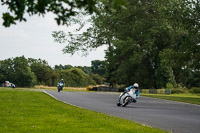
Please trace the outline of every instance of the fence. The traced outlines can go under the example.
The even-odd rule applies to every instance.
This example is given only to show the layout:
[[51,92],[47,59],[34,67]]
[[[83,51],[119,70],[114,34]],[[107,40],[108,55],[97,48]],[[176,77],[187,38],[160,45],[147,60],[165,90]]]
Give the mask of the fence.
[[[116,92],[122,92],[125,90],[123,89],[112,88],[105,86],[89,86],[91,87],[86,87],[86,90],[95,91],[101,91]],[[171,94],[171,90],[169,89],[139,89],[140,93],[155,94],[165,94],[170,95]]]
[[169,89],[140,89],[140,93],[154,94],[165,94],[170,95],[171,94],[171,90]]

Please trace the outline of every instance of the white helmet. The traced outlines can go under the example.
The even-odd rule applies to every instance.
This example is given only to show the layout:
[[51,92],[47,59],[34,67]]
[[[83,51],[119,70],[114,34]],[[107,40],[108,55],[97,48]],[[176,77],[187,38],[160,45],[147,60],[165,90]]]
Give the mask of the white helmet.
[[135,88],[139,88],[139,87],[138,83],[134,83],[133,87]]

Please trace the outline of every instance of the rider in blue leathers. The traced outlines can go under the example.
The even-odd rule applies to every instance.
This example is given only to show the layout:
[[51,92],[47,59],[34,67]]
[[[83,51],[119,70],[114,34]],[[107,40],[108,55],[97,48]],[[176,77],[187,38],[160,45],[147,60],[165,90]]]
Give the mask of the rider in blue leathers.
[[[134,89],[133,88],[135,89],[136,97],[137,98],[139,98],[139,87],[138,83],[133,83],[135,84],[128,87],[126,87],[124,92],[123,93],[120,97],[119,100],[120,100],[122,96],[126,93],[130,91],[130,89]],[[136,102],[136,100],[133,101]]]
[[61,80],[58,84],[58,88],[57,86],[58,90],[59,93],[61,89],[62,90],[64,86],[64,82],[62,78]]

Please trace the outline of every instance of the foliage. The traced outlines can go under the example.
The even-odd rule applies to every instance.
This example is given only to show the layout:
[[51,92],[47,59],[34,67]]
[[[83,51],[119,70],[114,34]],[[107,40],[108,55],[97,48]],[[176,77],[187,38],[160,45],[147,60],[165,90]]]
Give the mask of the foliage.
[[174,87],[171,83],[167,83],[166,88],[169,89],[173,89]]
[[106,73],[106,62],[104,61],[97,60],[93,60],[91,63],[91,65],[92,73],[97,74],[101,75],[99,76],[104,76]]
[[180,94],[187,93],[189,92],[185,89],[171,89],[171,94]]
[[191,93],[200,94],[200,88],[194,87],[190,89],[189,92]]
[[96,82],[96,84],[100,85],[104,83],[105,80],[106,79],[97,74],[92,74],[90,75],[92,79]]
[[57,72],[56,74],[53,70],[48,64],[45,60],[37,59],[39,60],[30,58],[28,60],[32,73],[33,71],[36,76],[37,80],[37,84],[40,85],[44,85],[55,86],[56,84],[56,80],[57,80],[59,76]]
[[88,75],[84,73],[81,69],[76,68],[72,68],[68,70],[62,70],[60,73],[60,77],[64,79],[65,85],[65,86],[76,87],[84,87],[90,85],[94,85],[96,84],[94,80]]
[[5,81],[9,81],[13,83],[18,87],[25,87],[37,85],[56,86],[60,79],[63,78],[65,79],[65,86],[72,87],[84,87],[88,85],[102,84],[104,80],[104,78],[103,77],[98,75],[99,74],[93,74],[92,71],[91,67],[84,66],[80,66],[74,67],[70,65],[55,65],[54,69],[49,66],[46,60],[29,58],[27,59],[23,56],[20,57],[12,58],[0,61],[0,83],[4,83]]
[[32,72],[27,60],[24,56],[20,56],[22,57],[11,58],[1,61],[0,62],[0,71],[3,76],[3,79],[0,80],[3,81],[7,80],[13,83],[17,86],[23,86],[21,87],[30,86],[34,86],[36,82],[36,77],[34,73]]
[[[1,0],[2,4],[8,6],[8,9],[6,13],[3,13],[3,21],[4,19],[3,26],[8,27],[12,24],[16,24],[16,21],[26,21],[25,14],[27,14],[30,16],[37,15],[41,15],[43,16],[49,12],[50,12],[56,15],[55,21],[56,20],[58,25],[63,24],[61,25],[66,25],[70,24],[68,22],[70,18],[71,17],[76,15],[80,12],[85,11],[90,14],[96,11],[96,0],[56,0],[52,1],[48,0],[40,0],[36,1],[30,0],[11,0],[9,1],[5,0]],[[110,4],[110,8],[113,9],[117,9],[121,8],[124,4],[126,0],[108,0]]]
[[182,84],[190,89],[193,86],[199,86],[200,76],[200,62],[199,64],[200,56],[200,35],[199,30],[200,24],[199,17],[200,19],[199,1],[181,0],[183,1],[171,0],[157,0],[151,1],[147,0],[141,1],[133,0],[131,1],[127,1],[126,8],[120,10],[112,11],[107,10],[110,4],[105,1],[99,3],[97,8],[98,13],[93,15],[90,20],[92,26],[86,31],[81,34],[69,34],[70,38],[64,38],[69,36],[63,32],[53,34],[59,36],[54,36],[57,41],[64,39],[67,43],[64,52],[73,54],[77,51],[86,52],[103,45],[107,45],[108,49],[106,52],[106,68],[107,70],[106,77],[110,84],[122,84],[129,85],[135,82],[139,83],[141,88],[165,88],[168,82],[176,89],[178,84]]
[[75,67],[80,69],[85,73],[89,75],[92,74],[92,68],[87,66],[75,66]]
[[55,65],[54,70],[59,70],[57,71],[62,70],[66,70],[72,68],[72,66],[70,65],[64,65],[64,66],[60,64],[61,65]]

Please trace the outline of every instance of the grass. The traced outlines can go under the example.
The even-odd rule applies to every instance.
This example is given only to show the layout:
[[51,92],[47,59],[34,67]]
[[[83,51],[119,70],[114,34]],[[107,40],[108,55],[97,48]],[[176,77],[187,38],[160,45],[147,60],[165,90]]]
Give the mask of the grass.
[[150,97],[163,99],[175,101],[183,102],[187,103],[196,104],[200,105],[200,95],[196,94],[186,93],[188,94],[173,94],[169,95],[159,94],[143,94],[141,93],[142,96],[145,96]]
[[160,133],[167,132],[162,130],[146,126],[127,120],[116,117],[110,116],[103,113],[100,113],[83,109],[66,104],[56,100],[42,92],[36,91],[28,91],[20,89],[15,90],[17,89],[0,88],[0,132],[3,133],[62,133],[66,132],[71,133],[122,133],[120,132],[127,133]]

